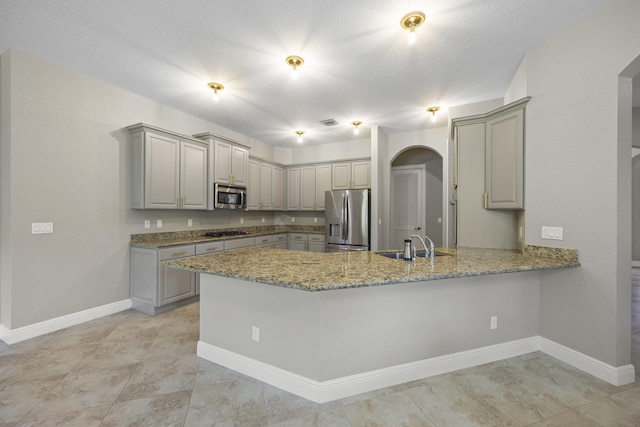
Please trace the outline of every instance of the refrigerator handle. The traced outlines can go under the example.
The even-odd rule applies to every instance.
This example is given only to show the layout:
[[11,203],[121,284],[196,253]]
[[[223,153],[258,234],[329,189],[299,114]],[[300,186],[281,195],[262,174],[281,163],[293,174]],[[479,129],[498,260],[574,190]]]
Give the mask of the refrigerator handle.
[[350,222],[349,213],[350,208],[349,205],[349,196],[345,194],[345,208],[344,213],[345,211],[344,232],[344,240],[350,239],[349,238],[349,220]]
[[342,204],[340,214],[340,236],[341,240],[344,240],[344,233],[345,213],[345,196],[346,195],[342,194]]

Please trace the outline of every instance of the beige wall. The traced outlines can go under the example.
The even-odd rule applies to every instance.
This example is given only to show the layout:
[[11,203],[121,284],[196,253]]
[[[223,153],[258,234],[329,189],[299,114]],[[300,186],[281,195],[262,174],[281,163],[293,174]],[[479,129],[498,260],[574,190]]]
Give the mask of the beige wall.
[[[614,366],[626,365],[630,360],[630,275],[631,247],[630,237],[631,219],[631,100],[628,82],[623,82],[623,90],[619,90],[619,76],[640,54],[640,26],[636,25],[640,12],[640,3],[635,0],[623,0],[616,2],[599,14],[576,25],[531,50],[517,75],[526,78],[526,85],[518,83],[533,98],[527,107],[525,169],[526,219],[526,243],[579,249],[580,268],[541,274],[541,335]],[[542,225],[564,227],[564,241],[543,240],[539,237]]]

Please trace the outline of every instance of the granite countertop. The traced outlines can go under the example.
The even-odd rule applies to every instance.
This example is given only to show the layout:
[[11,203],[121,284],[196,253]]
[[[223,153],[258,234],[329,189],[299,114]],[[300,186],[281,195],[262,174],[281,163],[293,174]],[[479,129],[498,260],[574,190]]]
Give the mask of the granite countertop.
[[[221,241],[260,236],[294,232],[298,233],[317,234],[325,234],[324,226],[292,225],[281,225],[279,226],[265,226],[234,228],[183,231],[173,232],[167,232],[135,234],[131,235],[130,245],[139,247],[158,248],[215,241]],[[219,232],[221,231],[238,231],[245,232],[246,234],[218,237],[212,237],[204,236],[205,233],[212,232]]]
[[390,259],[372,252],[318,253],[265,248],[248,248],[214,254],[185,258],[169,261],[169,265],[176,268],[258,282],[278,286],[310,291],[328,290],[464,277],[514,272],[554,269],[579,266],[576,250],[549,248],[530,246],[523,251],[467,248],[438,248],[437,252],[447,254],[436,258],[433,266],[429,258],[418,258],[412,261]]

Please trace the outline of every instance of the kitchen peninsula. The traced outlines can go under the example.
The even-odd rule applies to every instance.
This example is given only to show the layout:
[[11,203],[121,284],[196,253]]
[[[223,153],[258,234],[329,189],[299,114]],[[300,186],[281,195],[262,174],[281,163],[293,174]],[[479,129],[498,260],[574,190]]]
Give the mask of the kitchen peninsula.
[[324,402],[445,372],[539,350],[539,317],[540,271],[579,266],[576,251],[535,247],[526,247],[524,252],[462,248],[445,248],[432,265],[428,258],[419,258],[410,262],[387,258],[372,252],[326,253],[321,254],[274,249],[250,248],[170,261],[170,267],[200,272],[200,329],[199,356],[317,402]]

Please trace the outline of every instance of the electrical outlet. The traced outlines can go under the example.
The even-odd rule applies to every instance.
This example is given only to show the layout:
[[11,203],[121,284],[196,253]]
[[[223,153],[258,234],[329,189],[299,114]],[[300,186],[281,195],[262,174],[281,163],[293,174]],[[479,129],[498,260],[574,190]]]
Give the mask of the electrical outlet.
[[158,219],[157,222],[157,228],[162,228],[163,226],[163,221],[160,219]]
[[259,338],[260,331],[258,327],[254,326],[252,328],[252,340],[256,342],[259,342],[260,339]]
[[188,224],[187,223],[188,227],[192,227],[193,225],[193,220],[191,219],[189,219],[187,220]]
[[563,240],[563,228],[561,227],[556,227],[542,226],[541,229],[541,239]]
[[314,223],[317,223],[318,222],[318,218],[316,217],[314,217]]
[[491,316],[490,321],[490,329],[492,330],[497,329],[497,323],[498,317],[496,316]]
[[244,224],[244,219],[242,216],[240,219],[240,224]]
[[151,221],[149,220],[144,220],[144,228],[147,229],[151,227]]
[[261,219],[262,224],[263,223],[265,223],[265,219],[263,216]]
[[295,221],[295,217],[291,217],[291,222],[294,223]]

